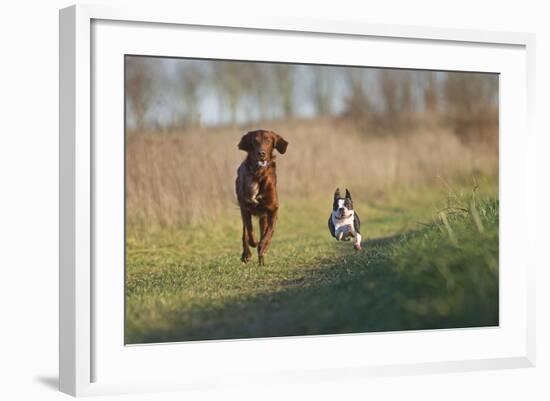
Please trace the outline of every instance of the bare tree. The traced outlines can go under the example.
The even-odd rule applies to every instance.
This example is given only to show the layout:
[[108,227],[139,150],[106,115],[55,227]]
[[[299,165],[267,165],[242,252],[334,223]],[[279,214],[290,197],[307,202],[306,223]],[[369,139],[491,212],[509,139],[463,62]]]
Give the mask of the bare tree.
[[152,72],[146,58],[142,57],[131,57],[127,56],[125,60],[125,90],[127,99],[134,116],[136,128],[144,129],[146,125],[146,115],[151,102],[153,98],[153,83]]
[[364,85],[366,80],[366,70],[362,69],[348,69],[346,72],[346,81],[348,93],[344,100],[345,104],[344,109],[344,116],[350,118],[359,129],[361,131],[365,133],[369,133],[373,131],[374,119],[375,115],[371,103]]
[[413,113],[413,107],[412,83],[411,72],[409,71],[401,70],[399,76],[400,74],[400,100],[399,111],[402,113],[409,114],[409,115]]
[[494,74],[458,73],[447,73],[443,89],[445,101],[445,110],[447,118],[460,138],[467,141],[478,140],[489,142],[498,140],[498,76]]
[[273,71],[269,68],[269,64],[261,63],[253,63],[250,75],[252,82],[251,91],[254,95],[258,108],[259,120],[265,120],[269,119],[270,101],[271,103],[274,96],[274,87],[273,83],[274,79],[273,75]]
[[405,70],[400,70],[398,73],[399,90],[400,94],[398,110],[398,114],[396,117],[396,124],[407,127],[411,125],[414,113],[415,113],[414,107],[413,90],[413,80],[411,71]]
[[275,85],[275,89],[278,95],[280,101],[282,113],[284,118],[292,118],[294,114],[294,68],[292,65],[284,64],[273,64],[272,69],[276,83]]
[[380,84],[381,98],[383,106],[383,111],[379,121],[381,127],[388,131],[398,131],[403,127],[409,126],[412,122],[413,117],[415,113],[415,100],[413,96],[413,84],[414,80],[410,71],[402,70],[393,70],[385,69],[380,71],[379,80]]
[[184,113],[186,122],[191,126],[195,126],[200,123],[201,116],[200,115],[199,105],[200,101],[199,94],[200,89],[203,83],[203,79],[205,74],[204,68],[201,64],[191,61],[187,61],[179,64],[178,72],[179,84],[185,105],[185,109]]
[[437,112],[437,89],[435,73],[432,71],[426,71],[426,82],[424,86],[423,91],[424,105],[426,113],[433,115]]
[[380,71],[380,80],[382,99],[384,106],[384,114],[387,121],[394,119],[397,115],[399,109],[398,100],[398,85],[396,81],[394,72],[390,70],[384,70]]
[[324,115],[331,114],[332,110],[333,89],[333,81],[331,75],[331,71],[328,67],[320,66],[312,66],[311,71],[313,79],[312,86],[312,91],[314,106],[318,115]]
[[453,72],[447,74],[444,85],[445,104],[448,111],[455,114],[472,114],[481,108],[494,107],[497,98],[498,90],[498,76],[486,74],[464,73]]
[[261,63],[255,63],[250,62],[241,64],[242,83],[242,95],[243,99],[242,106],[248,121],[259,120],[263,120],[267,118],[270,104],[270,99],[272,96],[272,80],[270,76],[270,72],[267,64]]
[[237,110],[244,92],[244,85],[243,85],[246,67],[246,63],[226,61],[221,61],[213,63],[213,68],[216,85],[228,108],[229,112],[230,123],[235,126],[237,119]]

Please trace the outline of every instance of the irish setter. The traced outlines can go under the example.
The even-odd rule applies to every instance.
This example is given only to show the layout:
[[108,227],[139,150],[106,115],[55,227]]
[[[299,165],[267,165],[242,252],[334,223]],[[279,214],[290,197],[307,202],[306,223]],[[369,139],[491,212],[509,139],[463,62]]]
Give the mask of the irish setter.
[[[279,205],[276,187],[276,166],[273,153],[274,149],[283,155],[286,151],[288,143],[279,135],[274,132],[266,130],[257,130],[249,132],[242,137],[238,145],[239,149],[247,152],[247,156],[237,170],[236,193],[240,208],[243,225],[242,243],[243,249],[241,260],[245,263],[249,261],[252,255],[249,246],[258,248],[258,265],[264,265],[264,256],[268,248],[274,232]],[[260,239],[259,244],[254,237],[252,215],[258,216],[260,225]]]

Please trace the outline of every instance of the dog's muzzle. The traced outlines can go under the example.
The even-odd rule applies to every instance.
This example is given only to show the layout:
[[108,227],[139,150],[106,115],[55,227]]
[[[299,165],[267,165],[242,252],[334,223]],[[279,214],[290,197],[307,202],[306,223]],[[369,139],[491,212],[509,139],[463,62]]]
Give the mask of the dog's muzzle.
[[337,219],[340,220],[345,219],[351,217],[351,213],[346,215],[345,213],[338,213],[337,215]]

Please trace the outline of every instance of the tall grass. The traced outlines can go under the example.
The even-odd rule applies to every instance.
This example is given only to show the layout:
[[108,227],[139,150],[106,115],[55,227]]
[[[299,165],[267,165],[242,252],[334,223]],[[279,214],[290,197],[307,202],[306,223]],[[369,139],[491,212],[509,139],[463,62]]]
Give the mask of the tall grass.
[[[306,197],[327,198],[337,186],[351,188],[354,197],[363,200],[390,189],[401,188],[412,188],[431,183],[442,177],[449,178],[474,174],[498,175],[498,147],[482,143],[469,144],[459,140],[452,130],[437,124],[422,124],[413,130],[394,135],[368,137],[351,122],[340,119],[320,118],[315,120],[292,120],[284,122],[273,122],[263,128],[275,130],[289,142],[287,154],[278,156],[278,189],[282,199],[294,199]],[[237,207],[234,192],[236,169],[245,156],[237,147],[240,136],[253,126],[240,128],[198,128],[192,131],[128,132],[126,148],[126,207],[128,223],[148,226],[165,226],[201,222],[208,218],[223,216]]]

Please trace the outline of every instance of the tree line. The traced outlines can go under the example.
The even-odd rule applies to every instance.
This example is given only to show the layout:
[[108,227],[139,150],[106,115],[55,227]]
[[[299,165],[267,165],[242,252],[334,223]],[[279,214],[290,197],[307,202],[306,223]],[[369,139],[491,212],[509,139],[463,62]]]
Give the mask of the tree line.
[[[451,125],[465,139],[475,131],[478,136],[482,125],[492,132],[498,123],[498,76],[494,74],[405,70],[251,62],[202,60],[170,60],[169,69],[162,59],[132,56],[125,59],[125,84],[127,116],[136,130],[168,128],[185,130],[194,128],[209,120],[211,125],[236,125],[240,122],[264,121],[308,117],[329,116],[351,119],[363,132],[377,134],[399,132],[417,123],[420,117],[435,119]],[[160,122],[156,115],[164,109],[170,109],[169,116]],[[213,117],[215,107],[217,119]]]

